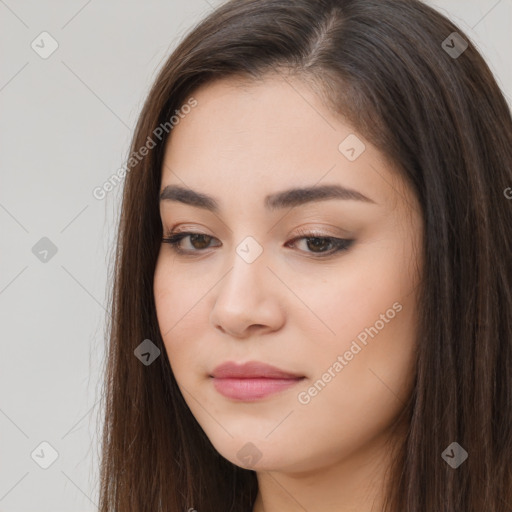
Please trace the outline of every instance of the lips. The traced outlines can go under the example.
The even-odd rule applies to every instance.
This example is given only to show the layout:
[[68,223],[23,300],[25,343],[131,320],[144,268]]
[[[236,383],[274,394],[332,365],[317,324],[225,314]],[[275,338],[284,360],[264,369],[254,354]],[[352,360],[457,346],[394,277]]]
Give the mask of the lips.
[[234,378],[238,379],[251,378],[288,379],[296,379],[304,376],[288,372],[287,372],[276,367],[255,361],[251,361],[241,365],[231,362],[224,363],[216,367],[213,371],[211,376],[215,378]]
[[254,401],[284,390],[296,384],[302,380],[304,376],[289,372],[270,365],[254,361],[239,365],[232,362],[227,362],[220,365],[215,368],[210,376],[213,380],[214,387],[219,393],[228,398],[240,401]]

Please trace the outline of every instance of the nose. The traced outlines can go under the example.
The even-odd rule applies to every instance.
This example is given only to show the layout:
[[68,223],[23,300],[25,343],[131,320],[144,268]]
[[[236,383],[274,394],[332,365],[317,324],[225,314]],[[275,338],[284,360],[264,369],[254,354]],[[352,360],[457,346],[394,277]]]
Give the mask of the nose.
[[211,324],[222,332],[236,338],[246,338],[255,333],[262,334],[280,329],[284,323],[285,319],[283,307],[284,301],[282,284],[267,266],[265,259],[261,256],[250,264],[235,254],[232,267],[213,290],[217,290],[217,294],[210,316]]

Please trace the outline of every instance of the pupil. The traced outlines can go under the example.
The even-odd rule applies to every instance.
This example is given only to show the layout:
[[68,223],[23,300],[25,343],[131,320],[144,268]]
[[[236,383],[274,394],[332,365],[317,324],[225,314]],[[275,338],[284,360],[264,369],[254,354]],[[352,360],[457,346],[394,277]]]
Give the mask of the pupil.
[[308,237],[307,242],[309,245],[313,240],[313,247],[321,249],[324,245],[329,244],[329,240],[325,239],[317,238],[309,238]]
[[[203,242],[205,237],[207,238],[207,235],[203,235],[197,234],[195,235],[191,235],[191,242],[194,247],[197,248],[194,243],[195,240],[203,238]],[[205,248],[200,244],[199,243],[200,247],[198,248]],[[209,243],[204,244],[207,246],[208,244]]]

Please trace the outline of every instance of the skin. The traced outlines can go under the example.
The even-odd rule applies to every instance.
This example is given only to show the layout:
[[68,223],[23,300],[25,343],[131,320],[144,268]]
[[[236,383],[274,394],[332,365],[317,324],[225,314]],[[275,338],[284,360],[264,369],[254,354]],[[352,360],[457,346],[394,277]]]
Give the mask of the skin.
[[[174,201],[161,201],[160,210],[164,237],[170,229],[197,232],[214,238],[193,241],[190,237],[181,240],[181,248],[197,252],[190,256],[177,255],[168,243],[162,243],[154,275],[154,292],[158,320],[171,367],[188,406],[218,452],[234,464],[257,471],[259,490],[253,512],[302,511],[336,512],[381,510],[386,471],[391,455],[389,443],[405,433],[392,435],[390,428],[413,389],[417,298],[423,228],[419,205],[413,193],[380,152],[340,117],[334,115],[304,81],[270,74],[259,83],[225,79],[203,85],[193,93],[199,104],[174,127],[166,147],[160,190],[173,183],[216,197],[220,204],[219,214]],[[258,360],[305,377],[299,384],[254,402],[233,401],[216,392],[209,376],[214,367],[225,361],[245,362]],[[338,183],[364,194],[374,202],[332,199],[271,211],[264,209],[264,196],[292,187]],[[364,346],[338,373],[331,367],[364,329],[372,327],[397,302],[402,308]],[[326,236],[356,240],[348,249],[320,259],[331,246],[308,244],[304,238],[291,243],[300,227]],[[261,245],[263,253],[250,264],[238,255],[235,248],[249,235]],[[355,134],[367,148],[352,162],[337,147],[350,134]],[[297,399],[331,368],[331,380],[305,404]],[[251,465],[236,455],[249,441],[255,448],[245,448],[260,459]]]

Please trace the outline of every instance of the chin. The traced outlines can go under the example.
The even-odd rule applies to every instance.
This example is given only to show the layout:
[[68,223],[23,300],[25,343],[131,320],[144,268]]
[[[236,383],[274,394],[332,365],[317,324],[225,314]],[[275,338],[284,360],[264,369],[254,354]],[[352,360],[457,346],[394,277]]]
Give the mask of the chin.
[[282,439],[277,439],[271,440],[263,438],[251,438],[250,434],[246,436],[225,439],[220,442],[211,442],[219,454],[233,464],[244,469],[256,471],[305,471],[309,469],[310,462],[305,461],[302,456],[298,457],[296,444],[290,444],[290,446],[283,446]]

